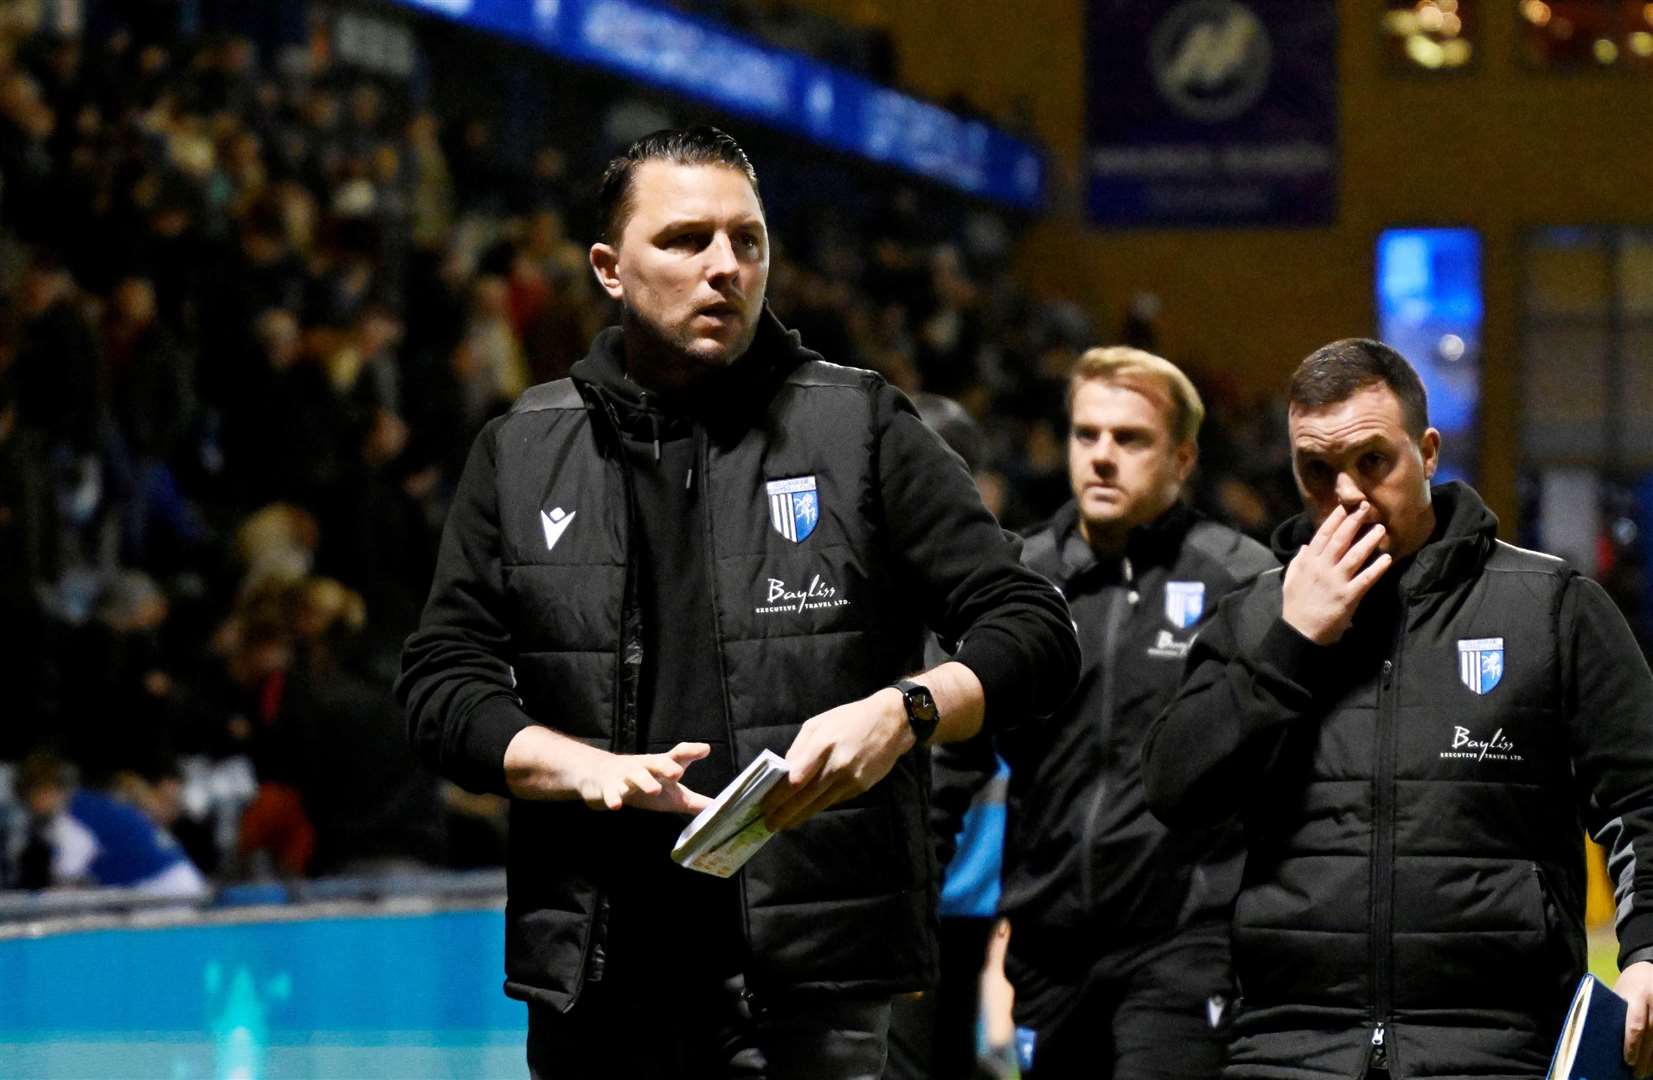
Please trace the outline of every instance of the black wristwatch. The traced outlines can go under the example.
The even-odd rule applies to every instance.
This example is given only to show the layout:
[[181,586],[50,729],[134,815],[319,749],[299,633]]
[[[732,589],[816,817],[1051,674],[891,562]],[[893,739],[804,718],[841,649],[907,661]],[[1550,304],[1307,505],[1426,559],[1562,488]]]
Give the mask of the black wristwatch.
[[892,685],[903,694],[907,719],[918,745],[926,744],[936,730],[940,719],[939,711],[929,688],[910,679],[900,679]]

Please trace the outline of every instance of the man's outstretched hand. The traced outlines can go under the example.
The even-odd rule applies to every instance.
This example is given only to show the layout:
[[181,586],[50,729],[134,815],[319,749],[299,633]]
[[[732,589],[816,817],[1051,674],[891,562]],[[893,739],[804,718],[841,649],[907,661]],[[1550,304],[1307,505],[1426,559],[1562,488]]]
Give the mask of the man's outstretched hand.
[[594,810],[618,810],[625,807],[693,815],[708,806],[711,800],[680,782],[688,765],[709,755],[709,744],[684,742],[663,753],[620,755],[584,744],[543,727],[533,726],[518,733],[507,747],[504,761],[508,787],[519,798],[542,800],[581,799]]
[[616,810],[626,806],[650,810],[692,814],[704,809],[712,800],[680,783],[687,765],[706,756],[711,750],[706,743],[679,743],[666,753],[621,755],[605,752],[580,786],[580,796],[590,808]]

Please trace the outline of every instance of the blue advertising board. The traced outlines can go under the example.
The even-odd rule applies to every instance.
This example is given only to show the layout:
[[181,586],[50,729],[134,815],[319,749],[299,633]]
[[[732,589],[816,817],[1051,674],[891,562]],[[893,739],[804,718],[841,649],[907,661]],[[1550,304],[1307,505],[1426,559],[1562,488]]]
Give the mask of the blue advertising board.
[[213,923],[77,931],[0,939],[0,1076],[46,1080],[106,1077],[128,1080],[268,1080],[326,1077],[515,1077],[524,1075],[525,1007],[502,996],[503,918],[497,909],[354,917],[277,917]]
[[973,195],[1025,210],[1040,209],[1045,198],[1045,166],[1039,149],[1002,131],[808,57],[760,43],[708,21],[635,0],[395,0],[402,6],[428,12],[572,61],[611,71],[801,136],[821,144],[930,178]]
[[1118,226],[1180,226],[1315,225],[1332,223],[1337,210],[1337,22],[1332,0],[1089,0],[1087,11],[1087,139],[1085,165],[1088,215],[1096,223]]

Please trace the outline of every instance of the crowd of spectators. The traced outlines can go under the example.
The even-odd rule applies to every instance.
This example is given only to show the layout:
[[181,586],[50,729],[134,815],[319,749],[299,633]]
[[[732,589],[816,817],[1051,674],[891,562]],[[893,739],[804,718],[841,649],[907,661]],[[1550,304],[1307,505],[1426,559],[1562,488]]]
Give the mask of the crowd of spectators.
[[[416,621],[447,503],[474,434],[530,384],[562,376],[613,312],[586,269],[584,246],[567,225],[585,212],[562,146],[542,146],[514,173],[490,153],[486,124],[442,113],[332,61],[323,36],[276,59],[236,36],[180,36],[175,20],[153,19],[85,37],[8,25],[0,38],[0,627],[0,709],[0,825],[13,833],[0,852],[25,850],[33,823],[10,787],[15,776],[79,777],[60,786],[112,794],[174,837],[200,871],[216,881],[488,864],[500,858],[503,806],[438,783],[415,765],[389,692],[401,639]],[[1104,339],[1077,307],[1031,296],[1013,276],[1014,229],[986,209],[951,216],[964,226],[943,231],[925,201],[946,196],[893,185],[885,206],[863,221],[807,203],[808,192],[764,190],[769,202],[813,223],[806,245],[778,235],[770,284],[773,309],[830,360],[876,368],[905,389],[951,395],[983,423],[984,487],[1007,527],[1031,526],[1066,498],[1063,378],[1077,351]],[[1260,532],[1282,509],[1279,413],[1214,378],[1206,383],[1214,415],[1202,498]],[[1155,310],[1146,295],[1105,336],[1152,347]]]
[[671,6],[718,22],[777,47],[809,55],[856,72],[887,86],[899,82],[897,54],[880,5],[874,1],[863,3],[849,22],[809,11],[790,0],[674,0]]

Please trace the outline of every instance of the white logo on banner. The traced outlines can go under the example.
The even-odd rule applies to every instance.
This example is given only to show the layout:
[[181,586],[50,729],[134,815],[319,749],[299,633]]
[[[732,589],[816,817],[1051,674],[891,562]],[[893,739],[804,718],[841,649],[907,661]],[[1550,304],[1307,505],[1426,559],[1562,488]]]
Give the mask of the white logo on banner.
[[1151,73],[1162,96],[1179,112],[1192,120],[1214,123],[1233,119],[1253,106],[1267,89],[1272,66],[1272,48],[1266,28],[1249,8],[1233,0],[1190,0],[1172,9],[1153,30],[1148,48]]

